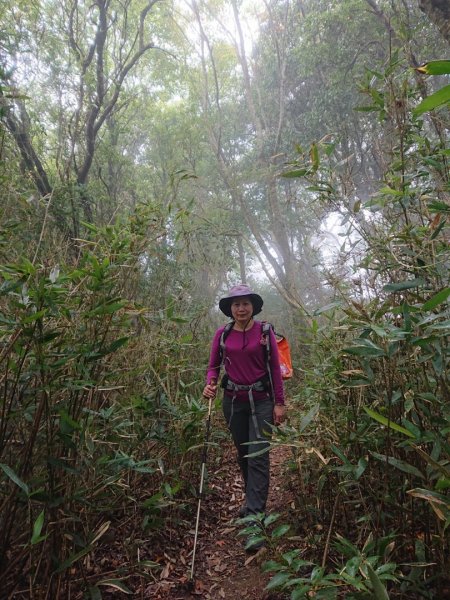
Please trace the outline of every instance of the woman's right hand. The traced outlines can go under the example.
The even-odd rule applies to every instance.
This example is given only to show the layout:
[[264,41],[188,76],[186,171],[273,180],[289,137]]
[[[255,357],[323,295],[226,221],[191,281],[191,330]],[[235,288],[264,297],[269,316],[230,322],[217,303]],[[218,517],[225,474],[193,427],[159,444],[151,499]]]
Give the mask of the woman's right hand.
[[211,398],[215,398],[217,389],[217,384],[212,382],[208,384],[207,384],[204,389],[203,394],[204,397],[209,399]]

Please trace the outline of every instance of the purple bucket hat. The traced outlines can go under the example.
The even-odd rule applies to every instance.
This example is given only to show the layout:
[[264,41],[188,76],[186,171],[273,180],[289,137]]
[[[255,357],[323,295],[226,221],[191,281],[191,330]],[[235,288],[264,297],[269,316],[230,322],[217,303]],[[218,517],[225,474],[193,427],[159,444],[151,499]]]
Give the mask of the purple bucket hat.
[[227,296],[222,298],[219,302],[219,308],[227,317],[232,317],[231,308],[232,300],[237,297],[248,296],[252,302],[253,308],[253,315],[259,314],[262,310],[263,302],[262,297],[253,292],[247,284],[240,284],[232,287],[229,291]]

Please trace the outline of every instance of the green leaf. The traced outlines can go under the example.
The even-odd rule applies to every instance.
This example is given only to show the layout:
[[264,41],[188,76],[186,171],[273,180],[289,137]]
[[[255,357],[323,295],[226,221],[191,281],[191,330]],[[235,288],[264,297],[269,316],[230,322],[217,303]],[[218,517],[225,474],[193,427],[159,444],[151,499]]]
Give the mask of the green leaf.
[[187,323],[189,320],[187,318],[174,316],[172,318],[171,316],[169,320],[175,323]]
[[450,286],[442,290],[436,294],[426,302],[422,305],[422,310],[427,311],[431,310],[440,304],[446,301],[450,294]]
[[396,283],[388,284],[383,287],[383,291],[390,292],[394,292],[401,291],[422,286],[425,284],[425,280],[422,278],[414,278],[416,279],[407,280],[400,282]]
[[349,560],[348,560],[345,566],[346,571],[350,577],[354,577],[355,575],[359,570],[363,557],[361,556],[354,556]]
[[315,597],[315,600],[336,600],[338,591],[336,587],[331,587],[324,588],[317,590]]
[[83,226],[87,229],[95,233],[97,233],[99,232],[99,228],[92,224],[84,221],[80,221]]
[[302,417],[299,428],[299,433],[302,433],[309,425],[315,418],[319,412],[320,408],[319,404],[317,404],[311,408],[307,414],[303,417]]
[[265,517],[263,518],[264,527],[267,527],[274,523],[281,517],[280,513],[271,513]]
[[60,428],[63,433],[71,433],[75,430],[81,430],[81,425],[70,416],[64,408],[59,411],[60,417]]
[[16,324],[16,320],[13,318],[6,317],[4,314],[0,313],[0,323],[3,324],[10,326],[15,326]]
[[356,467],[355,474],[355,478],[358,480],[362,475],[365,471],[368,465],[368,461],[363,457],[361,457],[358,462],[357,469]]
[[[245,455],[245,457],[250,458],[260,456],[270,451],[270,447],[269,445],[265,445],[262,449]],[[251,442],[246,442],[242,445],[248,444],[247,445],[251,444]],[[259,443],[258,441],[255,443]]]
[[290,600],[303,600],[309,596],[305,595],[310,591],[310,586],[308,585],[304,585],[292,591],[291,595]]
[[62,469],[67,472],[70,473],[78,475],[80,474],[80,470],[76,468],[69,463],[65,460],[60,458],[48,457],[47,459],[47,463],[52,466],[57,468]]
[[360,338],[354,341],[354,346],[343,348],[343,352],[359,356],[385,356],[385,351],[381,348],[369,340]]
[[384,416],[373,410],[366,407],[364,407],[365,412],[372,418],[385,426],[386,426],[409,437],[414,438],[414,434],[407,429],[390,420]]
[[40,514],[38,516],[34,524],[33,528],[33,532],[31,540],[31,545],[34,545],[39,542],[43,540],[47,536],[41,537],[40,536],[44,522],[44,510],[42,510]]
[[308,168],[305,168],[301,169],[297,169],[290,171],[288,171],[282,174],[282,177],[287,178],[299,178],[304,176],[310,173],[310,169]]
[[46,310],[42,310],[25,317],[22,321],[22,323],[26,324],[31,323],[41,318],[45,315],[47,311]]
[[450,74],[450,60],[437,60],[435,61],[431,61],[420,66],[415,69],[419,72],[428,75],[437,75]]
[[433,240],[437,238],[442,230],[443,230],[447,223],[447,219],[446,218],[442,218],[444,219],[441,219],[439,224],[434,230],[430,237],[430,240]]
[[450,320],[449,320],[438,323],[430,325],[427,329],[427,331],[430,330],[445,330],[450,329]]
[[404,192],[399,190],[394,189],[388,186],[385,186],[379,190],[379,192],[384,194],[398,196],[398,197],[402,197],[404,196]]
[[267,590],[271,590],[282,587],[290,578],[290,574],[285,572],[280,572],[275,575],[269,582],[266,587]]
[[443,476],[445,477],[440,477],[438,481],[436,482],[435,489],[438,491],[444,491],[448,489],[450,489],[450,478]]
[[322,148],[324,149],[325,153],[327,156],[331,156],[334,151],[336,146],[336,142],[322,142]]
[[342,301],[335,301],[331,303],[319,308],[315,310],[313,314],[316,316],[328,311],[342,306]]
[[316,143],[312,143],[311,145],[310,154],[313,170],[315,173],[318,169],[319,167],[319,155],[318,148]]
[[56,569],[55,573],[61,573],[64,571],[74,563],[92,551],[92,546],[87,546],[81,550],[71,555]]
[[124,336],[126,337],[119,338],[115,340],[108,346],[103,349],[102,348],[101,354],[103,355],[115,352],[116,351],[121,347],[125,345],[129,340],[129,336]]
[[289,530],[291,525],[285,524],[279,526],[275,529],[274,530],[271,535],[272,538],[277,538],[281,537],[286,534]]
[[333,452],[339,457],[342,462],[348,466],[352,466],[350,461],[349,461],[345,455],[339,448],[332,444],[330,446]]
[[89,586],[88,590],[89,594],[90,600],[102,600],[102,595],[100,589],[96,586]]
[[442,464],[427,454],[423,449],[419,447],[414,444],[411,444],[412,448],[431,466],[437,471],[441,473],[446,477],[450,477],[450,467],[445,464],[446,463]]
[[9,478],[17,485],[28,495],[29,495],[29,488],[26,483],[23,482],[11,468],[7,465],[6,464],[0,463],[0,467]]
[[23,285],[23,281],[19,279],[20,280],[7,280],[2,283],[0,287],[0,295],[5,295],[13,291],[15,291]]
[[134,593],[120,580],[114,579],[109,579],[107,580],[103,580],[97,583],[98,586],[102,585],[114,588],[126,594],[130,594]]
[[[287,592],[288,588],[291,588],[298,589],[297,586],[302,583],[302,588],[307,580],[305,577],[296,577],[292,578],[285,584],[284,588]],[[310,589],[309,585],[307,589]]]
[[371,455],[376,459],[391,465],[404,472],[418,477],[425,480],[425,476],[414,466],[399,459],[374,452],[370,451]]
[[418,394],[419,398],[423,399],[430,402],[438,402],[438,400],[436,396],[430,392],[424,392]]
[[279,571],[285,568],[285,566],[273,560],[270,560],[263,563],[262,568],[263,572]]
[[435,200],[428,203],[428,207],[430,210],[430,212],[441,213],[450,213],[450,205],[447,204],[443,202],[436,200]]
[[360,553],[357,547],[348,540],[338,533],[335,534],[337,539],[334,543],[335,548],[346,557],[351,557],[358,556]]
[[367,561],[366,565],[368,573],[373,589],[376,600],[390,600],[386,589],[371,565]]
[[386,330],[383,328],[377,325],[373,324],[370,325],[371,328],[378,336],[383,337],[387,337],[388,334]]
[[125,301],[113,301],[111,302],[103,303],[99,305],[87,313],[85,315],[89,317],[92,316],[105,315],[114,313],[126,306],[127,302]]
[[305,188],[309,191],[324,192],[331,192],[332,190],[333,189],[329,186],[324,186],[315,185]]
[[392,575],[392,572],[396,569],[397,565],[398,564],[394,563],[390,562],[391,563],[386,563],[377,568],[376,571],[377,575],[382,575],[386,573]]
[[323,578],[325,572],[325,568],[320,566],[316,566],[312,571],[310,577],[311,582],[315,584],[318,584]]
[[245,546],[246,551],[247,550],[258,544],[265,542],[265,537],[261,535],[254,535],[250,534],[250,536]]
[[418,116],[426,112],[433,110],[445,104],[450,102],[450,84],[449,84],[426,98],[413,110],[413,115]]

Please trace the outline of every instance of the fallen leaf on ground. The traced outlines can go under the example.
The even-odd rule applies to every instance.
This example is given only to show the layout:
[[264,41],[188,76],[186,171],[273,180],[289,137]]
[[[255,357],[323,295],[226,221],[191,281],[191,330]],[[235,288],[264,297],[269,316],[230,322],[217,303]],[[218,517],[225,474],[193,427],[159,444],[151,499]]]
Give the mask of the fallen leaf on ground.
[[160,575],[160,579],[166,579],[169,577],[171,568],[171,564],[169,561],[162,570]]
[[236,527],[230,527],[222,530],[219,532],[223,535],[226,535],[230,533],[231,533],[237,529]]
[[246,560],[244,564],[247,566],[256,559],[259,562],[263,555],[267,553],[267,548],[263,547],[258,551],[258,552],[252,555],[248,558]]

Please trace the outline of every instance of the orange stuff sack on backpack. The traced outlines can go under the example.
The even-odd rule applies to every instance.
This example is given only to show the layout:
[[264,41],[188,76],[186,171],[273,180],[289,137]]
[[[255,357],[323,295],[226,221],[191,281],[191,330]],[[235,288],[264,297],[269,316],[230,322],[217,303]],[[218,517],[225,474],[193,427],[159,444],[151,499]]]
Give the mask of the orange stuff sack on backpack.
[[275,333],[279,355],[281,375],[283,380],[289,379],[293,376],[293,372],[291,356],[289,343],[285,337],[277,333]]

